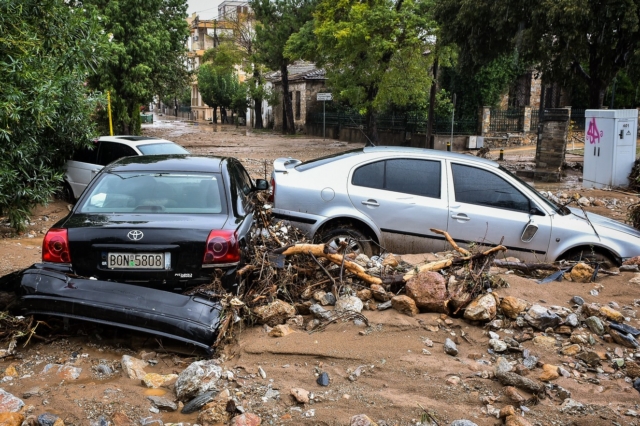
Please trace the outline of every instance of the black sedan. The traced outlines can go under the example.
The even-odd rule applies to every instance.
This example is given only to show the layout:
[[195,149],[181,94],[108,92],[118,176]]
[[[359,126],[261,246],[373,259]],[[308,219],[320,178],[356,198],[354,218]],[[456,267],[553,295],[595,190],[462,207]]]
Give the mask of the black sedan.
[[231,158],[171,156],[129,157],[119,160],[104,168],[89,185],[69,215],[54,225],[43,240],[42,262],[22,273],[20,286],[28,313],[44,313],[114,324],[170,336],[205,346],[210,344],[218,319],[215,304],[204,298],[179,294],[190,288],[219,279],[229,292],[236,292],[236,270],[243,262],[253,218],[252,192],[267,189],[267,181],[260,179],[254,182],[238,160]]

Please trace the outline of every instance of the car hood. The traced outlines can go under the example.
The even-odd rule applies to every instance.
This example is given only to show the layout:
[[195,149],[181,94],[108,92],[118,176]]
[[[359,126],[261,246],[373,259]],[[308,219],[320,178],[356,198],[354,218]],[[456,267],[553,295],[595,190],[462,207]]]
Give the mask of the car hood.
[[76,214],[72,215],[64,222],[63,226],[69,228],[100,227],[157,228],[176,229],[222,229],[228,221],[228,216],[224,215],[200,214],[201,215],[192,214],[188,215],[174,214],[95,214]]
[[[631,235],[635,237],[640,238],[640,231],[639,231],[632,227],[624,224],[620,222],[594,213],[587,212],[586,218],[590,219],[589,220],[596,228],[601,227],[625,233]],[[570,210],[573,214],[581,218],[585,218],[585,213],[580,209],[571,207]]]

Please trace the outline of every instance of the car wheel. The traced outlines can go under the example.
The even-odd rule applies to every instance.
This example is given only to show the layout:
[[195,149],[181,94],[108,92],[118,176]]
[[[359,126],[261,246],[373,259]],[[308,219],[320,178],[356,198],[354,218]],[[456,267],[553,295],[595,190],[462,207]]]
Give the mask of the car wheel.
[[355,228],[348,226],[342,226],[324,232],[321,237],[321,241],[336,251],[340,248],[343,242],[347,242],[347,253],[364,254],[370,257],[377,252],[377,247],[372,243],[371,239]]
[[601,268],[606,269],[610,269],[618,266],[619,264],[612,256],[606,253],[600,251],[596,251],[589,248],[584,249],[577,249],[570,252],[566,254],[563,258],[570,261],[582,261],[588,263],[599,263]]
[[75,204],[76,201],[74,196],[73,191],[68,182],[65,181],[62,186],[62,187],[59,191],[58,198],[61,200],[71,204]]

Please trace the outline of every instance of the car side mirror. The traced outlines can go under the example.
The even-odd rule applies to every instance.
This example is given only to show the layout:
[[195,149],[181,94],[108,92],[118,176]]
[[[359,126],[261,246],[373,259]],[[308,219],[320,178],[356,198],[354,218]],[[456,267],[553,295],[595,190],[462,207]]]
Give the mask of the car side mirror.
[[529,214],[535,216],[545,216],[545,213],[535,206],[532,206],[530,209]]
[[267,180],[263,179],[256,179],[255,190],[268,190],[269,188],[269,184]]
[[521,236],[521,241],[526,243],[531,241],[534,237],[537,232],[538,228],[538,226],[533,220],[531,218],[525,227]]

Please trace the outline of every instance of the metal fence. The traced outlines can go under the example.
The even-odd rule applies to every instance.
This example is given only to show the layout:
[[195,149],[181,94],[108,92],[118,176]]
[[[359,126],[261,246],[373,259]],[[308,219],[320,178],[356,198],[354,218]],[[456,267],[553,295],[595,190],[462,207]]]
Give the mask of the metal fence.
[[490,114],[490,123],[489,130],[493,132],[522,132],[524,129],[524,111],[523,107],[518,109],[509,109],[505,110],[491,109]]
[[531,111],[531,115],[530,130],[534,132],[537,130],[539,123],[539,109],[532,109]]
[[570,120],[572,123],[574,130],[583,131],[585,130],[585,109],[573,109],[572,107],[571,112]]
[[[426,114],[418,112],[411,112],[407,113],[392,113],[379,115],[376,120],[377,130],[394,131],[404,131],[412,133],[426,133],[428,121]],[[321,113],[311,113],[310,118],[311,124],[322,125],[324,121],[327,127],[358,128],[365,130],[367,126],[365,117],[356,113],[334,112],[327,112],[325,116]],[[454,135],[473,135],[477,133],[478,127],[477,117],[467,118],[454,118],[453,129]],[[451,134],[451,117],[442,117],[436,116],[433,128],[433,134]]]

